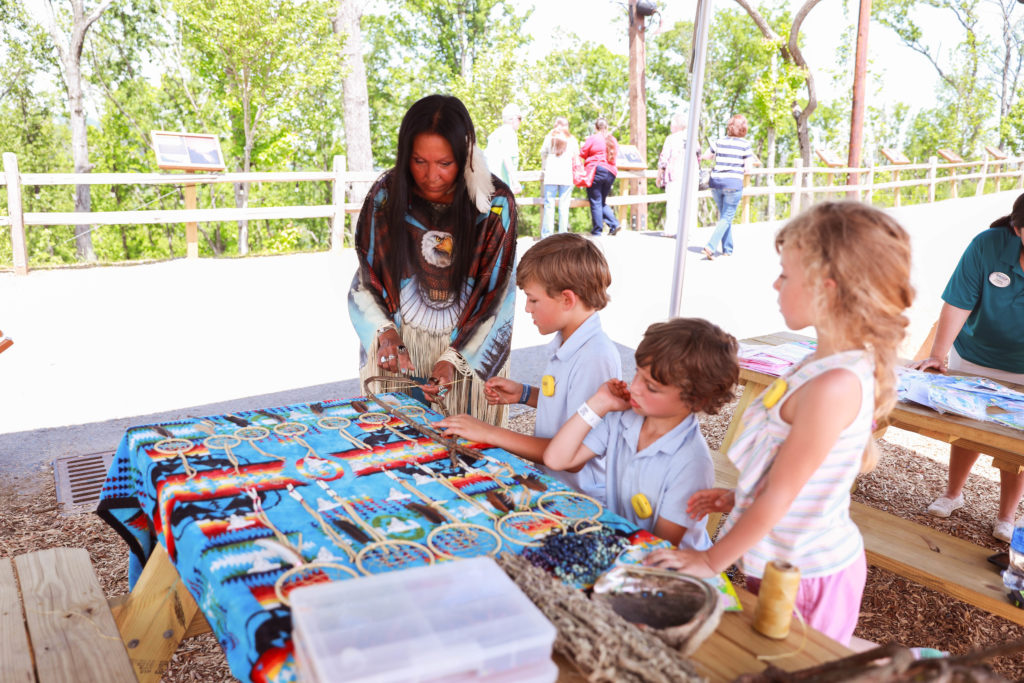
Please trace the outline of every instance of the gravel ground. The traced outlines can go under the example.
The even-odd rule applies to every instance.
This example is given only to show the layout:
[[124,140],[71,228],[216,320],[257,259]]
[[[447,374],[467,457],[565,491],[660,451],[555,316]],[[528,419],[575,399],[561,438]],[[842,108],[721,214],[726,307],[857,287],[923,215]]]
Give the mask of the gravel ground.
[[[926,505],[943,490],[946,474],[947,445],[892,428],[880,444],[883,455],[877,470],[862,478],[854,499],[995,550],[1006,548],[988,534],[998,495],[998,477],[995,469],[979,463],[970,479],[965,493],[971,504],[944,521],[924,514]],[[860,621],[855,636],[879,643],[894,641],[909,646],[931,647],[957,654],[1024,637],[1022,627],[883,570],[870,567]],[[57,507],[52,472],[40,471],[29,480],[0,480],[0,556],[11,556],[47,547],[86,546],[107,596],[127,593],[127,549],[120,537],[94,514],[62,516]],[[183,642],[162,681],[233,681],[223,655],[212,633]],[[706,416],[701,419],[702,430],[711,448],[719,447],[735,403],[716,416]],[[1024,657],[995,659],[992,669],[1010,680],[1024,680]],[[532,432],[533,412],[529,410],[513,415],[512,428],[525,432]]]

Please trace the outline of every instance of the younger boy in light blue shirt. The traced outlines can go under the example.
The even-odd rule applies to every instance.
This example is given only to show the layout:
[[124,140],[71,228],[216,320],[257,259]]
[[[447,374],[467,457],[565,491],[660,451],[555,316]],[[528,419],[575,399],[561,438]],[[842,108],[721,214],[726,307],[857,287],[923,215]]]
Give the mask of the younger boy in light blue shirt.
[[736,339],[705,320],[680,318],[649,326],[635,353],[637,373],[630,386],[618,379],[609,380],[585,402],[551,440],[543,456],[545,464],[555,469],[571,469],[602,455],[606,459],[606,508],[654,534],[684,548],[705,549],[711,546],[704,523],[687,515],[686,504],[694,492],[714,486],[714,465],[697,420],[697,412],[713,414],[732,399],[739,374]]
[[497,404],[523,403],[537,408],[534,436],[527,435],[490,425],[467,415],[452,416],[437,423],[447,436],[457,435],[466,439],[490,444],[537,463],[551,475],[575,489],[604,503],[605,474],[602,458],[595,458],[573,471],[555,471],[544,467],[542,457],[548,442],[582,402],[593,395],[608,377],[621,377],[621,360],[617,349],[601,328],[598,311],[606,306],[611,277],[607,262],[595,243],[578,234],[556,233],[537,242],[523,255],[517,268],[517,284],[527,296],[526,310],[542,334],[556,334],[546,348],[550,354],[541,386],[535,387],[497,376],[487,381],[485,391],[488,401]]

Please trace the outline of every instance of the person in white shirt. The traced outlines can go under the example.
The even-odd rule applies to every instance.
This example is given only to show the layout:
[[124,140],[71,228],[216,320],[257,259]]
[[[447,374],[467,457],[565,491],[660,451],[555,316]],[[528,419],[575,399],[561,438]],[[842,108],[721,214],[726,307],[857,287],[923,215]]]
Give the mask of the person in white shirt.
[[546,237],[553,232],[556,198],[558,203],[559,218],[557,232],[567,232],[569,228],[569,212],[573,183],[572,162],[579,154],[579,145],[577,140],[569,131],[568,120],[564,117],[556,117],[554,128],[545,137],[540,151],[542,170],[542,192],[544,199],[541,238]]
[[511,188],[514,194],[522,192],[522,184],[517,180],[519,152],[517,132],[522,120],[522,112],[516,104],[510,103],[505,106],[502,111],[502,118],[503,122],[488,138],[487,147],[485,151],[487,163],[491,172],[497,176]]

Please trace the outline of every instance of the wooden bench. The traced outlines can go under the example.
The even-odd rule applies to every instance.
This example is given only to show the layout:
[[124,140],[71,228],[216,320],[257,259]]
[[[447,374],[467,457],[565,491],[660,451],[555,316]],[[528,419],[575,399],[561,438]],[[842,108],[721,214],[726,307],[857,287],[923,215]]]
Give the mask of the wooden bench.
[[135,683],[136,678],[123,643],[86,551],[80,548],[54,548],[21,555],[14,558],[0,558],[0,681],[55,683]]
[[[851,502],[851,517],[861,530],[869,563],[897,574],[1024,626],[1024,609],[1017,608],[1008,601],[1000,574],[987,558],[993,554],[991,550],[857,502]],[[716,486],[735,488],[738,472],[724,454],[712,451],[716,473]]]

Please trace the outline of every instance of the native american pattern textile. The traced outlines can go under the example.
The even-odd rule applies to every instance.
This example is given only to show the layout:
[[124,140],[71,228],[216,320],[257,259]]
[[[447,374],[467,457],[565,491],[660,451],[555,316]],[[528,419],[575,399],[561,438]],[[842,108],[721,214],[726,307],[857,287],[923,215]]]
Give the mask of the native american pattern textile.
[[[440,503],[439,507],[458,520],[493,530],[506,513],[494,505],[499,488],[496,477],[519,506],[536,511],[542,494],[567,488],[516,456],[484,444],[469,444],[488,457],[453,469],[447,449],[391,415],[385,425],[374,422],[375,403],[364,398],[296,405],[130,428],[123,437],[101,493],[100,514],[125,538],[131,550],[130,580],[133,587],[156,541],[166,546],[171,560],[221,643],[233,674],[241,681],[296,681],[296,668],[292,652],[290,611],[275,589],[278,579],[299,565],[312,565],[302,574],[305,582],[348,579],[363,573],[351,557],[370,544],[365,524],[375,535],[427,545],[426,538],[439,525],[427,518],[415,490]],[[635,549],[669,544],[635,528],[618,516],[602,510],[599,522],[628,536]],[[553,525],[529,520],[513,525],[501,539],[501,551],[521,552],[525,546],[508,539],[542,537]],[[391,404],[411,407],[420,423],[442,418],[408,396],[396,393],[382,396]],[[476,503],[470,503],[423,470],[426,466]],[[412,553],[409,566],[426,563],[426,557]]]

